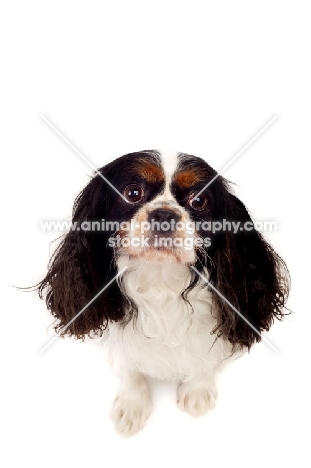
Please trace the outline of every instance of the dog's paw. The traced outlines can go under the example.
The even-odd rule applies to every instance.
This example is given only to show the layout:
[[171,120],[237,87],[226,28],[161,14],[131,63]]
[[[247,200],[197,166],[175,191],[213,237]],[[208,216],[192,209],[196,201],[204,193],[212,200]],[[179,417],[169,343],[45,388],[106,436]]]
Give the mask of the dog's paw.
[[189,389],[187,387],[187,383],[180,385],[178,392],[178,405],[180,410],[186,412],[193,417],[197,417],[201,416],[205,414],[210,410],[214,409],[216,404],[217,396],[217,391],[214,386]]
[[143,429],[147,420],[151,413],[152,404],[148,398],[142,398],[142,400],[126,398],[122,396],[118,396],[114,402],[110,414],[111,418],[115,424],[116,431],[123,437],[129,437],[133,436]]

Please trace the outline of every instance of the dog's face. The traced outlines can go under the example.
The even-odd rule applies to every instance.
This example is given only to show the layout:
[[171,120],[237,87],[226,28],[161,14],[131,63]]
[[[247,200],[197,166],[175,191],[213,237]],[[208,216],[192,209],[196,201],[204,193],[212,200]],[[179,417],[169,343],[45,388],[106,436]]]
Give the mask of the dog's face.
[[[210,233],[207,229],[203,230],[203,223],[212,218],[213,187],[204,188],[217,173],[202,159],[187,154],[150,151],[123,156],[119,159],[117,165],[123,165],[123,171],[113,165],[106,175],[123,197],[116,193],[111,194],[108,217],[111,223],[106,226],[116,228],[107,245],[114,248],[117,255],[126,255],[143,260],[159,262],[174,262],[194,264],[198,253],[207,247],[210,242]],[[224,185],[223,179],[219,179],[215,184],[219,191],[219,185]]]
[[[198,272],[208,276],[208,282],[203,285],[213,297],[213,315],[218,320],[214,332],[236,345],[249,347],[261,338],[254,330],[268,330],[275,318],[282,318],[282,311],[289,289],[289,281],[286,265],[259,233],[253,227],[253,223],[245,206],[231,191],[226,180],[220,176],[203,159],[183,153],[168,154],[155,151],[143,151],[123,156],[100,169],[97,174],[81,192],[74,203],[73,222],[80,226],[85,222],[100,224],[104,228],[92,230],[77,229],[67,234],[52,259],[48,273],[39,286],[40,295],[47,289],[46,301],[48,307],[59,321],[55,328],[60,329],[66,326],[66,333],[81,338],[93,331],[100,332],[112,321],[122,321],[127,308],[127,316],[136,312],[134,301],[124,295],[116,279],[120,257],[124,266],[134,257],[136,261],[150,262],[150,269],[153,262],[178,263],[185,265],[188,277],[190,271],[191,281],[187,290],[193,289],[198,283]],[[227,229],[213,230],[214,222],[221,226],[225,220]],[[252,329],[233,309],[240,311],[251,325]],[[82,307],[85,312],[72,321]],[[94,296],[98,297],[85,309],[86,305]],[[234,232],[232,225],[243,227]],[[185,291],[180,291],[180,295],[186,300]],[[243,228],[244,223],[248,223],[248,230]]]

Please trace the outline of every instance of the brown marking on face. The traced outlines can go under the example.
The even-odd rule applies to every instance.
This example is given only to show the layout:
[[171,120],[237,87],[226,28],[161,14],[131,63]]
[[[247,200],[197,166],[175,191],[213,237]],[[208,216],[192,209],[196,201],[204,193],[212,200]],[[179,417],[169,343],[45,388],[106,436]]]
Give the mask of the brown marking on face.
[[150,183],[163,182],[164,182],[164,173],[162,169],[151,161],[147,161],[141,160],[138,169],[138,174],[148,182]]
[[138,223],[139,224],[147,221],[148,215],[147,211],[145,207],[145,206],[139,210],[134,219],[136,223]]
[[179,172],[176,173],[173,178],[173,182],[178,186],[183,189],[188,189],[195,185],[196,184],[202,181],[202,176],[197,169],[191,168],[192,169],[183,170]]

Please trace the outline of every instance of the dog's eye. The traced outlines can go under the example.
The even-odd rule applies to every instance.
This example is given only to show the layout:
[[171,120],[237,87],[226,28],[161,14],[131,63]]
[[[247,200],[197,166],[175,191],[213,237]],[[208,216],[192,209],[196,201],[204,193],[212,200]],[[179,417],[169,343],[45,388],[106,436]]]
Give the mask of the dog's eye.
[[142,187],[136,184],[131,184],[127,186],[124,191],[124,196],[126,200],[130,203],[136,203],[140,201],[143,197],[144,193]]
[[195,195],[199,192],[195,192],[191,194],[189,198],[189,205],[194,209],[198,211],[201,211],[206,207],[207,203],[207,197],[203,194],[198,195],[200,196]]

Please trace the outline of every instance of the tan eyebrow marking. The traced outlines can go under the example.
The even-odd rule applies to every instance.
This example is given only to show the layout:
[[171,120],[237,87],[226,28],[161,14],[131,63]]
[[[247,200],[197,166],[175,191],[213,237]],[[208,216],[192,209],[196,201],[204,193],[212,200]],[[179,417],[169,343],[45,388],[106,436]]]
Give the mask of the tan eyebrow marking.
[[148,183],[163,182],[164,180],[164,173],[162,169],[160,167],[149,161],[140,161],[140,163],[138,169],[138,174],[145,179]]
[[[178,186],[183,189],[187,189],[192,187],[194,185],[202,181],[203,179],[203,174],[200,174],[198,170],[196,169],[188,169],[179,172],[175,174],[173,178],[173,182]],[[204,177],[205,178],[206,178],[206,174],[205,172]]]

